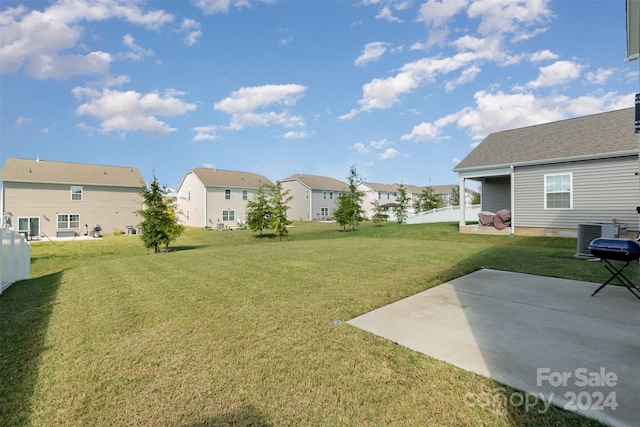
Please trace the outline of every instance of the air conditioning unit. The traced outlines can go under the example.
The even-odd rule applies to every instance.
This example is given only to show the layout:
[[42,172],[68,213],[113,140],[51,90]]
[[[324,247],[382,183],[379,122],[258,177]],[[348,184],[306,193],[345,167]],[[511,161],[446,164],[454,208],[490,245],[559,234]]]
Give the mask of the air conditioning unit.
[[583,223],[578,225],[577,250],[576,257],[593,257],[588,248],[592,240],[602,237],[609,238],[618,238],[620,231],[619,224],[613,223]]

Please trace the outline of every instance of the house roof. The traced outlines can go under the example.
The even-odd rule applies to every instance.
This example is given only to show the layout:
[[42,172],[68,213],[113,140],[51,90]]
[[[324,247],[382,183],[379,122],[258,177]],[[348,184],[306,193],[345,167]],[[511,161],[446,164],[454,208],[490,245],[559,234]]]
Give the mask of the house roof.
[[490,134],[452,170],[456,172],[530,164],[541,164],[561,161],[582,160],[638,153],[638,138],[634,131],[634,108],[619,110],[505,131]]
[[195,174],[205,187],[222,187],[245,188],[259,188],[260,184],[273,185],[273,182],[261,175],[255,173],[216,169],[210,168],[195,168],[190,171]]
[[141,187],[145,185],[144,179],[137,168],[88,164],[13,158],[7,158],[0,174],[0,180],[10,182],[29,182],[94,185],[129,187]]
[[[398,191],[399,184],[385,184],[368,182],[364,182],[361,184],[365,185],[378,192],[386,192],[393,193]],[[415,186],[413,185],[409,185],[405,184],[404,186],[407,193],[418,194],[422,192],[422,187]]]
[[[457,185],[439,185],[437,186],[431,186],[432,189],[434,194],[442,195],[446,194],[450,194],[454,189]],[[471,190],[465,188],[466,192]]]
[[329,190],[344,191],[348,190],[348,184],[342,181],[329,177],[304,174],[295,174],[280,181],[283,182],[297,180],[312,190]]

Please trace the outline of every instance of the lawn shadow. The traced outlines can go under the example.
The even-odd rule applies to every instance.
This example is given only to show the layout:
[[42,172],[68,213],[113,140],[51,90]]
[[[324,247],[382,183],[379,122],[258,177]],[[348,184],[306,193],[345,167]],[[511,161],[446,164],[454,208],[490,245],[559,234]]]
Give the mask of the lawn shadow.
[[56,297],[64,272],[58,272],[37,278],[15,282],[0,298],[0,424],[9,425],[27,425],[30,417],[32,396],[34,392],[42,353],[46,350],[45,343],[50,316],[56,303]]
[[180,426],[189,427],[272,427],[274,424],[268,420],[262,412],[253,405],[249,404],[232,411],[217,415],[211,417],[203,420],[185,424],[180,424]]

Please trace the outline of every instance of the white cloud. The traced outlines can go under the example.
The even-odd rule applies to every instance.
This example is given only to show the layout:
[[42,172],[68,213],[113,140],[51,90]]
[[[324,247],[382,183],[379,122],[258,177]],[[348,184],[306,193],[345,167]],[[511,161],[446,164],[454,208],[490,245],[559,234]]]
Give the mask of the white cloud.
[[390,44],[383,42],[373,42],[366,44],[361,55],[355,60],[355,65],[365,65],[371,62],[379,60],[383,56],[387,49]]
[[370,151],[366,146],[364,143],[358,142],[353,145],[353,148],[360,153],[364,153],[363,154],[370,152]]
[[109,19],[118,19],[155,30],[173,19],[172,15],[160,10],[145,12],[138,6],[138,2],[127,2],[104,0],[98,2],[87,0],[60,0],[41,10],[28,11],[24,6],[6,9],[0,13],[0,73],[17,72],[25,67],[28,75],[38,78],[67,78],[73,75],[96,73],[106,73],[112,56],[107,52],[93,52],[83,55],[65,52],[79,46],[83,31],[82,22],[101,21]]
[[23,126],[25,124],[32,121],[33,120],[32,118],[24,117],[20,116],[22,117],[18,117],[15,122],[15,127],[19,129],[21,129]]
[[459,86],[472,82],[479,73],[480,73],[481,69],[474,65],[473,65],[463,70],[461,74],[457,79],[446,82],[445,87],[446,92],[450,92]]
[[532,53],[529,57],[530,62],[539,62],[549,60],[554,60],[559,58],[559,55],[556,54],[548,50],[544,50],[536,52]]
[[617,71],[611,68],[607,69],[600,68],[595,72],[588,72],[586,76],[587,80],[591,83],[596,84],[605,84],[610,77]]
[[194,5],[202,11],[205,15],[209,15],[219,13],[227,13],[232,5],[238,8],[243,7],[250,7],[250,4],[248,0],[195,0]]
[[388,145],[394,144],[393,143],[385,139],[380,139],[382,140],[374,140],[370,141],[369,145],[377,149],[380,149]]
[[570,61],[558,61],[548,66],[539,68],[539,74],[537,79],[528,83],[527,86],[533,88],[548,87],[567,83],[576,79],[580,76],[581,67],[580,65]]
[[177,97],[183,93],[173,90],[168,90],[163,94],[156,92],[150,92],[144,95],[134,91],[117,91],[108,89],[98,90],[81,87],[75,87],[72,92],[78,101],[87,101],[76,109],[76,114],[80,116],[89,116],[100,120],[100,128],[103,133],[141,131],[158,136],[163,136],[176,130],[157,118],[157,116],[170,117],[185,114],[196,109],[196,105],[184,102]]
[[418,20],[432,25],[437,27],[445,25],[447,21],[460,12],[468,5],[468,0],[429,0],[420,6]]
[[377,109],[388,109],[398,102],[398,98],[402,95],[411,92],[425,82],[433,82],[438,75],[448,73],[464,67],[472,62],[483,58],[485,54],[480,52],[463,52],[447,58],[425,58],[402,66],[396,75],[385,79],[376,78],[363,86],[363,97],[358,102],[359,106],[338,118],[343,120],[352,118],[361,112]]
[[130,34],[126,34],[123,38],[123,44],[132,51],[125,54],[126,57],[135,61],[139,61],[148,56],[154,56],[155,54],[153,50],[149,49],[145,49],[135,43],[134,37]]
[[401,140],[411,141],[428,142],[435,140],[438,136],[440,131],[439,127],[429,123],[424,122],[419,125],[415,126],[410,134],[406,134],[401,136]]
[[226,112],[232,115],[230,127],[237,130],[252,125],[268,126],[273,124],[285,127],[304,126],[305,122],[302,117],[292,115],[285,111],[278,113],[272,111],[262,112],[254,112],[256,110],[277,105],[287,107],[295,105],[299,98],[303,96],[306,89],[305,86],[295,84],[277,85],[272,85],[253,87],[244,87],[234,92],[228,97],[214,104],[214,109]]
[[192,140],[196,142],[198,141],[215,140],[222,139],[217,133],[217,127],[210,125],[206,126],[194,127],[193,130],[197,133]]
[[379,156],[381,160],[384,160],[393,158],[398,156],[399,155],[399,151],[395,149],[391,148],[389,148]]
[[183,38],[183,43],[188,46],[192,46],[198,42],[203,33],[200,29],[201,27],[200,23],[192,19],[185,18],[182,23],[180,27],[176,32],[183,34],[185,34]]
[[394,22],[399,23],[403,21],[398,17],[394,16],[390,6],[387,5],[382,7],[378,14],[376,15],[376,19],[385,20],[389,22]]
[[307,137],[308,133],[304,131],[288,131],[282,136],[286,139],[302,139]]
[[633,102],[633,94],[599,93],[573,98],[561,95],[556,95],[538,98],[533,93],[525,93],[507,94],[500,91],[494,93],[485,91],[479,91],[474,96],[476,104],[474,108],[469,107],[436,122],[440,126],[455,122],[459,128],[467,128],[474,140],[482,139],[491,133],[538,124],[556,121],[571,117],[582,116],[629,107]]
[[528,29],[531,25],[545,22],[550,18],[552,13],[548,7],[549,0],[476,0],[470,3],[467,13],[470,18],[476,18],[481,20],[478,30],[481,34],[510,33],[529,33]]

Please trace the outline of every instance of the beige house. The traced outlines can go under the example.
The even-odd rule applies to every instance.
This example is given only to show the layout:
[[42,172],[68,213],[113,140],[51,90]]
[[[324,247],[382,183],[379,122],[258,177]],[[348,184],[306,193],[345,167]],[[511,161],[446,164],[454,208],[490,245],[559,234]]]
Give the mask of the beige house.
[[286,215],[291,220],[310,221],[317,221],[332,220],[338,198],[341,193],[348,190],[348,184],[339,180],[330,177],[302,174],[296,174],[281,180],[282,188],[289,191],[289,195],[293,197]]
[[51,237],[70,237],[93,233],[94,227],[99,224],[102,234],[111,233],[116,229],[123,230],[135,230],[142,219],[135,213],[143,208],[140,190],[145,184],[143,177],[137,168],[24,159],[8,158],[0,173],[2,184],[1,208],[4,218],[10,215],[12,227],[32,239]]
[[241,226],[246,222],[247,214],[247,203],[255,194],[261,185],[274,185],[271,181],[265,177],[256,173],[225,170],[210,168],[194,168],[185,174],[177,190],[177,203],[180,221],[184,225],[196,227],[229,228]]

